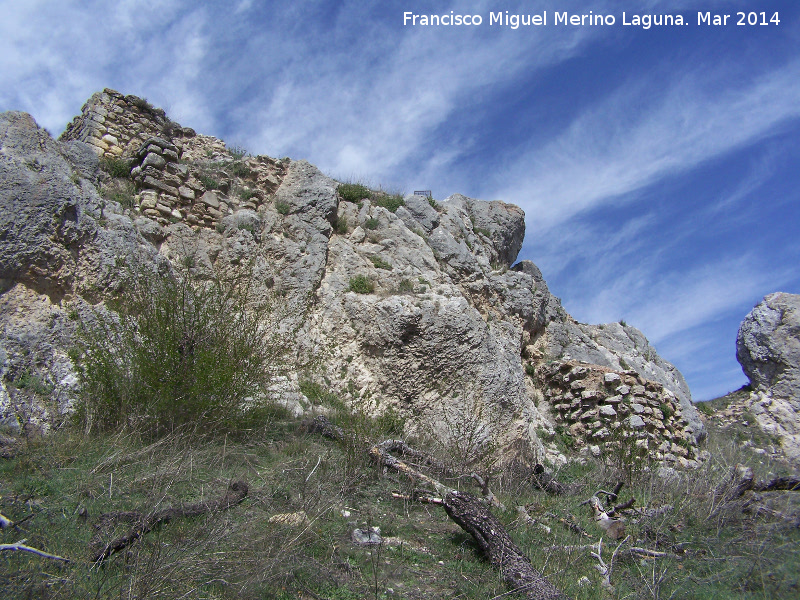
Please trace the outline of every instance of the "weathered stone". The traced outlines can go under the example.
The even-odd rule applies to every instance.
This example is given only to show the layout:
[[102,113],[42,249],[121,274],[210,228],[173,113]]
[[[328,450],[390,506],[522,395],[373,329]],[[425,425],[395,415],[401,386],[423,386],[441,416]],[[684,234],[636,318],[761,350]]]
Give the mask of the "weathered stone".
[[158,169],[163,169],[166,164],[166,160],[158,154],[152,152],[147,154],[141,164],[141,168],[143,169],[149,166]]
[[629,394],[631,390],[630,386],[626,385],[622,385],[618,387],[615,389],[616,393],[622,396],[625,396]]
[[603,405],[599,407],[599,414],[604,417],[609,418],[616,416],[617,412],[612,406],[608,405]]
[[620,377],[618,373],[609,372],[604,374],[604,384],[609,385],[620,382]]
[[645,422],[640,416],[636,415],[631,415],[628,419],[628,425],[633,429],[639,429],[645,427]]

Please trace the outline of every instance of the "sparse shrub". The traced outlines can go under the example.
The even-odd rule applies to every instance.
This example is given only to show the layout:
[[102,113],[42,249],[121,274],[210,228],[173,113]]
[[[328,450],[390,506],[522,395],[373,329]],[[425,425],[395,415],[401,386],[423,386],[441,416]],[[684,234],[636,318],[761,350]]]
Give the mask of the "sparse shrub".
[[349,230],[347,216],[343,215],[337,218],[336,227],[336,232],[341,235],[346,235]]
[[250,156],[250,152],[243,147],[239,146],[232,146],[228,148],[229,152],[236,161],[240,160],[246,157]]
[[233,175],[237,177],[244,178],[251,177],[252,173],[251,169],[244,163],[237,160],[231,164],[230,170]]
[[100,159],[100,168],[114,178],[130,178],[131,164],[128,159],[115,158],[106,156]]
[[154,113],[156,109],[146,98],[134,97],[129,97],[131,104],[143,111],[150,113]]
[[526,363],[525,366],[525,373],[530,377],[535,378],[536,373],[536,369],[534,365],[531,363]]
[[398,293],[409,293],[413,292],[414,288],[413,284],[409,279],[404,279],[400,281],[397,289]]
[[349,284],[349,290],[361,294],[369,294],[374,292],[374,283],[367,277],[363,275],[358,275],[350,279]]
[[491,233],[488,229],[479,227],[473,229],[474,233],[478,234],[491,239]]
[[393,270],[392,265],[379,256],[370,256],[370,260],[375,267],[379,269],[389,270]]
[[251,273],[244,269],[227,277],[215,272],[210,279],[200,280],[187,261],[187,266],[174,276],[161,276],[141,268],[127,274],[123,296],[109,304],[117,313],[95,311],[91,319],[80,322],[78,371],[81,379],[82,396],[76,416],[88,430],[93,427],[104,430],[128,427],[158,434],[187,423],[203,428],[232,422],[263,403],[270,377],[281,369],[287,341],[276,333],[272,303],[255,298]]
[[375,419],[375,423],[378,430],[383,433],[392,436],[401,436],[404,432],[405,424],[405,420],[394,408],[390,408]]
[[239,190],[239,196],[241,200],[246,202],[253,198],[258,196],[258,192],[246,187],[244,187]]
[[361,200],[370,198],[372,194],[371,190],[362,184],[354,183],[343,183],[338,186],[337,190],[342,200],[345,201],[355,203],[361,201]]
[[284,201],[276,200],[275,205],[276,210],[279,214],[283,215],[287,215],[291,209],[291,205]]
[[201,174],[197,177],[205,189],[211,191],[219,189],[220,185],[218,181],[213,177],[209,175]]
[[428,196],[426,199],[433,209],[438,210],[439,206],[435,199],[431,196]]
[[366,229],[371,230],[376,230],[380,225],[380,221],[376,218],[371,217],[367,219],[366,220],[364,225]]
[[17,389],[23,390],[27,390],[36,395],[42,397],[48,397],[53,391],[53,386],[47,383],[39,376],[34,374],[27,370],[24,370],[17,378],[11,382]]
[[385,208],[394,214],[399,207],[405,205],[402,195],[390,195],[388,196],[379,196],[374,198],[373,200],[376,205]]

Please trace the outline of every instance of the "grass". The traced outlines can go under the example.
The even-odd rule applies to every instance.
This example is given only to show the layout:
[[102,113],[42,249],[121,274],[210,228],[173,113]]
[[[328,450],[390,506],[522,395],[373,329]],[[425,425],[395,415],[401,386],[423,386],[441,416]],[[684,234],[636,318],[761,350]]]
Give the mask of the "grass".
[[[0,512],[16,522],[26,518],[21,531],[2,530],[0,544],[27,538],[27,544],[71,559],[65,565],[20,552],[0,553],[0,591],[8,598],[197,598],[236,599],[317,597],[335,599],[384,597],[390,588],[398,598],[493,598],[509,591],[466,534],[437,507],[391,499],[391,490],[411,493],[411,482],[381,473],[368,458],[361,443],[339,444],[305,432],[298,422],[276,408],[257,423],[249,423],[215,436],[199,436],[180,429],[154,442],[123,432],[87,436],[69,428],[45,438],[24,440],[16,457],[0,462]],[[712,430],[708,447],[714,457],[697,473],[669,484],[653,472],[644,472],[622,490],[621,501],[634,495],[638,506],[674,506],[665,515],[627,520],[627,532],[637,546],[671,554],[657,560],[618,556],[612,576],[614,594],[602,595],[590,550],[567,551],[561,548],[597,542],[599,534],[582,502],[597,489],[612,487],[620,474],[600,462],[572,463],[556,471],[560,481],[575,486],[573,493],[556,497],[534,489],[522,473],[505,477],[492,488],[509,510],[495,511],[517,544],[526,550],[534,565],[573,598],[795,598],[800,585],[800,533],[792,520],[743,513],[741,502],[726,502],[712,493],[736,462],[747,461],[761,476],[777,467],[742,454],[736,443]],[[232,479],[246,479],[251,489],[244,503],[230,510],[165,524],[98,567],[89,560],[89,547],[99,515],[112,511],[144,510],[217,497]],[[300,386],[315,406],[327,406],[334,421],[353,431],[366,443],[401,435],[404,422],[395,412],[374,421],[360,413],[349,414],[330,390],[304,379]],[[369,549],[350,543],[352,529],[377,525],[389,543]],[[798,515],[797,494],[766,493],[770,508],[786,515]],[[304,511],[310,520],[298,528],[268,522],[271,515]],[[551,528],[549,535],[518,520],[515,507],[525,505],[531,516]],[[572,518],[594,538],[582,537],[563,526],[555,517]],[[104,542],[128,530],[126,524],[100,531]],[[616,544],[607,540],[602,554],[607,563]],[[466,479],[452,484],[474,492]],[[580,577],[587,577],[592,585],[579,586]],[[78,516],[79,508],[88,512],[88,520]]]
[[358,275],[350,279],[349,284],[349,290],[361,294],[369,294],[374,292],[375,287],[373,282],[365,275]]
[[130,160],[105,156],[99,160],[100,168],[114,178],[130,178],[131,166]]
[[369,256],[370,260],[375,267],[379,269],[389,270],[393,270],[392,265],[386,261],[386,260],[379,256]]

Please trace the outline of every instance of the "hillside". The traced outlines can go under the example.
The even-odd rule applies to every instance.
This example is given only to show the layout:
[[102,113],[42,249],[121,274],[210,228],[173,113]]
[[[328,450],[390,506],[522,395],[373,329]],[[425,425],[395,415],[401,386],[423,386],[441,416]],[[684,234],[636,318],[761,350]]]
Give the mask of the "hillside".
[[[0,113],[0,508],[3,520],[0,586],[14,597],[240,598],[495,597],[513,592],[514,575],[460,519],[453,500],[467,498],[498,519],[496,532],[554,591],[516,590],[529,598],[771,597],[797,594],[798,505],[790,492],[792,475],[780,452],[753,452],[766,442],[760,429],[731,429],[701,418],[680,371],[657,354],[642,332],[623,323],[578,324],[551,293],[540,270],[530,261],[516,262],[525,234],[525,214],[518,206],[455,195],[442,199],[370,188],[357,181],[337,182],[306,161],[253,155],[176,123],[145,100],[108,90],[93,95],[57,141],[24,112]],[[407,470],[376,459],[380,442],[401,438],[417,449],[400,455]],[[339,428],[334,440],[320,434],[314,423],[323,416]],[[56,557],[24,552],[23,543]]]

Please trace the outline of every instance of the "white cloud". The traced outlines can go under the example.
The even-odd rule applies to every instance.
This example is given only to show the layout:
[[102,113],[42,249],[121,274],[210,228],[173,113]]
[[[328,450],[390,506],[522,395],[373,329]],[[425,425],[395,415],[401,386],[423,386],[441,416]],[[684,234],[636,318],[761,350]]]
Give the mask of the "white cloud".
[[[725,88],[722,76],[685,75],[669,83],[646,81],[620,88],[597,106],[591,108],[574,120],[566,131],[550,142],[525,152],[503,179],[514,183],[500,188],[493,195],[519,204],[530,214],[536,214],[536,227],[548,228],[595,207],[621,200],[621,196],[696,167],[700,164],[768,136],[783,122],[800,117],[800,61],[794,61],[755,80],[748,86]],[[654,96],[652,89],[665,89],[664,93]]]

